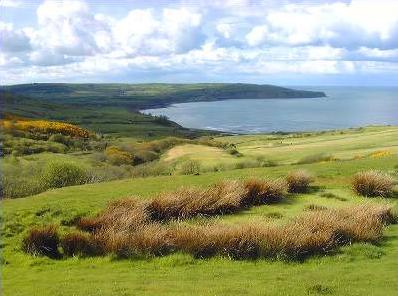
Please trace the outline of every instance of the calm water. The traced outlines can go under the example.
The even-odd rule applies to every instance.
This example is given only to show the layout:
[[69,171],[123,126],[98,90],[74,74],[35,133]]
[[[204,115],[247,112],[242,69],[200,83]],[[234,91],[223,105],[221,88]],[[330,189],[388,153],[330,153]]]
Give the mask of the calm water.
[[164,115],[185,127],[217,130],[236,133],[254,133],[278,131],[305,131],[334,129],[363,126],[372,124],[383,125],[387,124],[398,125],[398,87],[379,88],[361,87],[301,87],[301,89],[312,90],[322,90],[327,94],[327,98],[281,99],[242,99],[211,102],[202,102],[175,104],[165,108],[143,110],[143,112],[158,115]]

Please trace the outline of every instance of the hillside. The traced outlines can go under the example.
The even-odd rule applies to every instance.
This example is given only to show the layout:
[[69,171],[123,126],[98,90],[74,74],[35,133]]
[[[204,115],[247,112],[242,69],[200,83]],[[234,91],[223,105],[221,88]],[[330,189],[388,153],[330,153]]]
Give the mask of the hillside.
[[18,94],[8,91],[0,90],[0,107],[1,117],[13,116],[26,118],[54,120],[72,123],[102,134],[110,134],[118,136],[126,136],[138,138],[149,139],[167,136],[189,137],[190,138],[202,135],[214,134],[216,132],[206,131],[202,131],[185,128],[165,118],[153,116],[130,110],[123,106],[119,106],[112,104],[99,108],[94,104],[90,104],[88,100],[82,99],[78,106],[74,103],[68,100],[50,100],[44,96],[38,95],[34,97]]
[[[196,259],[189,255],[180,253],[157,257],[118,259],[113,256],[75,257],[56,260],[44,257],[36,257],[23,253],[20,247],[23,236],[31,226],[52,223],[59,225],[63,233],[74,230],[73,222],[79,217],[91,215],[103,209],[109,201],[132,196],[147,200],[156,194],[173,190],[182,186],[196,186],[200,188],[221,180],[233,180],[251,177],[270,178],[284,177],[290,170],[305,169],[315,176],[315,181],[308,193],[288,195],[282,203],[268,204],[247,209],[234,215],[228,214],[217,217],[210,221],[230,225],[237,225],[244,222],[283,224],[301,213],[325,209],[346,207],[361,204],[389,204],[397,209],[396,193],[390,198],[368,198],[355,195],[351,189],[351,177],[358,171],[376,168],[397,177],[396,142],[391,137],[397,128],[379,128],[302,136],[281,136],[282,141],[292,141],[291,149],[297,148],[303,152],[299,157],[318,152],[321,146],[333,143],[343,159],[339,160],[306,164],[295,164],[288,152],[280,154],[282,166],[230,170],[204,173],[197,176],[186,176],[178,175],[130,179],[51,190],[38,195],[19,199],[2,201],[2,241],[3,287],[5,295],[143,295],[188,295],[194,292],[203,295],[224,295],[229,294],[266,295],[356,295],[360,294],[393,295],[397,288],[396,280],[398,268],[396,258],[398,226],[394,224],[386,227],[381,241],[376,244],[368,243],[356,243],[340,248],[334,252],[300,261],[269,260],[265,259],[236,261],[229,258],[216,257],[208,259]],[[265,136],[229,137],[228,141],[236,141],[245,152],[265,143]],[[365,154],[369,152],[363,147],[373,142],[372,150],[387,150],[393,153]],[[261,147],[258,153],[276,155],[271,148]],[[190,224],[203,223],[203,219],[190,219]],[[207,150],[208,154],[221,152]],[[366,156],[356,158],[357,153]],[[358,141],[360,135],[363,140]]]
[[137,110],[158,107],[163,107],[173,103],[178,103],[198,101],[212,101],[230,99],[246,99],[289,98],[304,98],[325,97],[326,93],[292,89],[270,85],[263,85],[236,83],[227,84],[215,83],[181,84],[72,84],[50,83],[35,83],[33,84],[26,84],[6,86],[2,86],[1,89],[17,94],[48,101],[55,103],[71,104],[91,106],[122,106],[127,107],[132,110]]

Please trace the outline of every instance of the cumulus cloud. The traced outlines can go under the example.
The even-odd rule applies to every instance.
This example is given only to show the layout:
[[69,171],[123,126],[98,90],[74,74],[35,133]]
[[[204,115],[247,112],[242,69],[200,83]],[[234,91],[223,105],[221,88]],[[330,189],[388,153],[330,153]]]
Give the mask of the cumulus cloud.
[[31,32],[31,38],[33,45],[37,48],[42,48],[53,51],[60,54],[64,54],[74,56],[92,55],[100,51],[101,43],[102,40],[98,39],[99,34],[106,34],[109,30],[108,24],[104,21],[96,19],[90,11],[88,6],[85,2],[72,0],[70,1],[46,1],[37,8],[37,20],[40,28]]
[[398,2],[394,0],[384,0],[376,3],[370,0],[354,0],[349,4],[339,3],[310,6],[294,5],[293,4],[287,5],[281,9],[269,12],[266,16],[264,25],[254,26],[247,36],[248,45],[257,46],[261,44],[283,44],[291,46],[310,45],[328,45],[336,47],[344,47],[349,49],[358,48],[362,46],[390,49],[398,46],[398,6]]
[[31,48],[30,44],[30,40],[25,31],[20,29],[15,29],[12,23],[8,23],[0,22],[0,29],[1,43],[0,50],[6,52],[17,52],[26,51]]
[[152,9],[138,10],[133,10],[123,19],[116,23],[113,29],[115,40],[120,46],[119,48],[123,50],[129,55],[157,55],[186,52],[201,45],[205,37],[201,30],[201,15],[190,11],[184,8],[180,9],[169,9],[167,8],[162,11],[161,16],[157,17]]
[[[163,2],[157,6],[148,7],[144,1],[138,5],[132,2],[124,3],[125,12],[116,14],[109,11],[97,10],[94,2],[79,0],[45,0],[36,7],[32,16],[35,21],[21,26],[19,21],[0,22],[0,74],[6,73],[9,81],[30,78],[60,79],[81,78],[126,74],[140,77],[144,73],[154,75],[164,75],[196,73],[198,78],[208,75],[221,79],[225,75],[261,75],[277,73],[314,74],[343,74],[372,72],[398,72],[398,0],[380,0],[376,2],[371,0],[329,0],[313,2],[302,0],[293,1],[259,0],[202,1],[184,0],[170,4]],[[6,9],[13,9],[20,4],[12,6],[14,2],[1,0],[0,5]]]

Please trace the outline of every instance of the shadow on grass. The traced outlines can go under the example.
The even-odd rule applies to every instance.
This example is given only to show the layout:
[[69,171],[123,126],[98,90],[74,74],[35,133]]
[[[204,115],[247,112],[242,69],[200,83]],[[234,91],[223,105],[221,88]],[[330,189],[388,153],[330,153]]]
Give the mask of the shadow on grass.
[[390,194],[389,198],[393,198],[396,199],[394,198],[398,199],[398,191],[393,191],[391,195]]

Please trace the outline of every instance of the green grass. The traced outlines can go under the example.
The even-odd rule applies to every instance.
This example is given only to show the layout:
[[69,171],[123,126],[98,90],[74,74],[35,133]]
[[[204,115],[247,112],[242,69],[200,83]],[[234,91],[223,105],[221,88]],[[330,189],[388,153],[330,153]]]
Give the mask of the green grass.
[[233,168],[240,163],[255,166],[261,166],[264,161],[272,161],[276,164],[285,164],[306,163],[339,160],[345,161],[355,158],[375,158],[398,154],[398,127],[394,126],[388,127],[370,127],[337,131],[280,135],[250,135],[217,137],[215,140],[236,145],[237,150],[244,155],[240,157],[233,156],[229,154],[224,150],[201,145],[183,145],[172,148],[169,152],[164,155],[163,160],[175,162],[193,159],[200,161],[204,168],[218,165],[223,165],[227,168]]
[[[268,135],[224,137],[220,140],[236,143],[244,158],[254,157],[249,151],[260,150],[257,154],[278,158],[278,148],[271,146],[288,140],[295,143],[291,145],[281,146],[280,166],[229,170],[220,172],[204,173],[198,176],[187,176],[181,175],[128,179],[96,184],[67,187],[49,191],[30,197],[1,201],[2,236],[1,245],[2,281],[3,295],[233,295],[394,295],[398,288],[397,278],[398,274],[398,224],[386,227],[384,239],[378,245],[356,244],[342,248],[330,255],[311,258],[303,262],[287,262],[274,260],[237,261],[220,258],[198,260],[182,253],[158,258],[118,260],[110,256],[80,259],[72,258],[57,260],[27,255],[21,251],[22,236],[31,226],[52,223],[61,225],[61,231],[69,231],[71,222],[79,216],[93,214],[101,210],[109,201],[130,196],[138,196],[145,199],[163,191],[170,191],[183,186],[205,186],[224,179],[237,179],[249,177],[284,177],[290,170],[305,169],[316,176],[313,189],[307,194],[289,195],[284,203],[254,207],[236,214],[213,218],[228,223],[240,223],[244,221],[268,221],[283,223],[303,212],[311,205],[329,207],[344,207],[360,203],[389,203],[398,211],[397,186],[393,198],[367,198],[356,196],[351,189],[351,177],[358,171],[375,169],[390,173],[397,181],[396,131],[396,127],[371,127],[366,129],[293,136]],[[192,150],[196,153],[177,157],[177,161],[195,158],[208,164],[217,160],[232,161],[239,159],[217,148],[198,145],[189,148],[177,145],[185,152]],[[307,155],[333,151],[340,154],[344,160],[296,165],[297,161]],[[43,161],[59,156],[46,153],[22,158],[22,162],[36,161],[28,158],[39,158]],[[371,156],[372,151],[393,151]],[[84,162],[87,155],[77,155],[79,161]],[[364,157],[352,158],[357,153],[364,153]],[[200,218],[195,218],[188,223],[197,223]],[[73,159],[74,155],[63,155],[68,159]]]
[[[3,283],[4,295],[156,295],[187,295],[194,292],[204,295],[246,294],[251,295],[313,295],[321,295],[326,292],[331,295],[357,295],[371,291],[372,295],[392,295],[397,286],[395,279],[398,275],[398,263],[396,259],[398,244],[398,225],[388,226],[384,240],[378,245],[357,245],[343,248],[332,256],[313,258],[301,263],[259,260],[255,261],[232,261],[220,258],[197,260],[182,254],[144,260],[116,260],[110,257],[99,258],[54,260],[26,255],[19,250],[22,234],[29,226],[53,222],[65,224],[76,216],[97,212],[113,199],[136,195],[147,198],[158,192],[177,188],[183,185],[203,186],[225,178],[233,179],[252,176],[280,177],[297,166],[286,165],[272,168],[245,169],[191,176],[156,177],[143,179],[123,180],[92,185],[77,186],[48,191],[33,197],[2,201],[3,217]],[[236,215],[222,217],[227,223],[261,219],[273,219],[281,222],[302,212],[308,204],[317,204],[329,207],[336,207],[365,202],[365,198],[354,196],[350,188],[349,178],[353,173],[373,166],[385,171],[393,171],[398,160],[394,155],[382,158],[369,158],[343,162],[321,163],[298,166],[308,169],[318,177],[314,185],[319,189],[312,193],[289,197],[284,204],[256,207]],[[340,197],[345,197],[345,201],[320,196],[324,192],[331,192]],[[373,199],[368,202],[388,202],[396,205],[396,199]],[[371,275],[372,281],[367,280]]]

